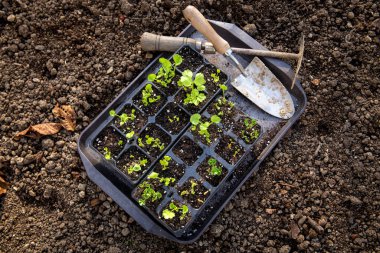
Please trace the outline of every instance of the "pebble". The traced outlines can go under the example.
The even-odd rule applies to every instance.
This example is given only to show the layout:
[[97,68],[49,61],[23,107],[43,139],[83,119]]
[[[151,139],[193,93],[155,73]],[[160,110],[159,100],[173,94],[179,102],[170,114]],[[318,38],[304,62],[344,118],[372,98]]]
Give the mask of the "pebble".
[[291,251],[291,247],[289,245],[285,245],[283,246],[279,249],[279,253],[289,253]]
[[86,194],[85,195],[85,191],[80,191],[79,193],[79,197],[82,198],[84,198]]
[[124,228],[124,230],[123,228],[121,232],[123,236],[126,236],[130,234],[130,230],[128,228]]
[[14,22],[16,20],[16,16],[12,14],[8,16],[7,19],[8,22]]
[[87,190],[86,189],[86,184],[81,184],[81,182],[78,186],[78,190],[83,191]]
[[224,226],[219,224],[215,224],[211,225],[211,227],[210,232],[216,237],[220,237],[220,236],[224,229]]
[[257,28],[255,24],[248,24],[244,26],[243,29],[248,33],[252,35],[256,34],[257,32]]
[[24,24],[22,25],[20,25],[18,29],[18,33],[23,37],[25,38],[29,36],[30,32],[28,26]]
[[54,141],[52,139],[48,138],[41,141],[43,142],[41,144],[44,149],[48,149],[54,147]]
[[49,199],[51,196],[53,191],[53,187],[51,185],[47,185],[45,188],[44,192],[43,193],[43,197],[47,199]]

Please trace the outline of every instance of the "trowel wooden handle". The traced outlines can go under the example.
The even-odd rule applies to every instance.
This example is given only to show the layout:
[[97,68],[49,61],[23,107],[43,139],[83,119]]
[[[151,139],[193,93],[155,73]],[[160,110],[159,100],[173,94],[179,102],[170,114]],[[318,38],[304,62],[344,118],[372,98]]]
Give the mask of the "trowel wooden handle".
[[178,49],[183,45],[188,45],[195,48],[196,42],[196,40],[190,38],[180,37],[173,37],[157,35],[151,33],[145,32],[141,37],[140,39],[142,50],[147,51],[161,51],[174,52]]
[[216,32],[202,14],[194,6],[188,5],[183,11],[184,16],[191,24],[194,28],[202,34],[213,44],[216,51],[222,54],[224,54],[230,47],[230,46],[227,41],[226,41],[221,37]]

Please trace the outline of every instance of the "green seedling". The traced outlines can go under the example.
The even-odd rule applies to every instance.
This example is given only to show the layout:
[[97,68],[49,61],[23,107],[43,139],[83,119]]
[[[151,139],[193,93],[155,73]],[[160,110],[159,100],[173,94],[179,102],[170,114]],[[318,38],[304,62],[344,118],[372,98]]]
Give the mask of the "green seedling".
[[176,206],[172,201],[169,205],[169,208],[164,209],[162,213],[164,219],[172,219],[175,217],[176,213],[180,213],[180,220],[183,220],[186,216],[186,215],[189,211],[188,207],[186,205],[182,205],[181,207]]
[[215,109],[218,111],[217,114],[219,116],[224,116],[224,112],[222,111],[222,107],[226,107],[226,110],[231,110],[234,106],[235,105],[232,101],[228,101],[225,97],[221,97],[223,98],[218,99],[216,103],[214,105]]
[[159,161],[162,167],[162,169],[163,171],[168,169],[169,163],[172,159],[170,156],[165,155],[160,161]]
[[133,137],[135,133],[136,132],[132,131],[126,134],[126,138],[129,139],[133,138]]
[[178,122],[180,119],[178,116],[174,115],[172,119],[170,116],[167,116],[170,123],[173,123],[174,121]]
[[123,113],[120,115],[117,114],[115,110],[111,110],[109,111],[109,115],[113,117],[118,117],[120,120],[119,125],[122,126],[128,122],[129,121],[133,122],[136,118],[135,111],[135,109],[132,109],[130,114],[124,113]]
[[182,62],[183,60],[181,56],[177,54],[173,54],[173,63],[169,60],[163,57],[158,60],[161,64],[161,66],[157,74],[150,74],[148,75],[148,79],[149,81],[157,83],[166,88],[167,88],[169,83],[171,83],[171,82],[175,75],[175,67],[179,66]]
[[133,163],[133,164],[128,167],[127,172],[128,174],[132,174],[134,172],[138,172],[142,170],[142,167],[147,166],[145,165],[149,162],[148,161],[147,159],[143,159],[138,161]]
[[212,116],[209,121],[202,122],[201,119],[201,115],[199,114],[193,114],[190,119],[191,124],[192,122],[192,128],[190,128],[194,131],[198,131],[199,134],[205,138],[208,144],[210,144],[211,143],[210,134],[208,130],[208,129],[212,124],[216,124],[220,123],[221,120],[219,116],[215,115]]
[[118,143],[119,146],[122,146],[124,144],[123,140],[119,140]]
[[153,147],[154,148],[158,148],[161,152],[165,147],[166,146],[162,143],[161,142],[159,138],[155,138],[148,135],[147,136],[146,134],[145,139],[146,144],[147,144]]
[[212,176],[218,176],[222,175],[222,167],[218,166],[217,161],[216,159],[212,158],[211,157],[208,161],[208,165],[212,166],[211,167],[210,171],[209,169],[209,174]]
[[219,86],[222,91],[223,96],[225,99],[225,93],[227,90],[228,89],[226,85],[219,85]]
[[105,154],[104,155],[104,156],[106,160],[110,160],[112,157],[112,155],[110,149],[108,147],[104,147]]
[[254,129],[256,125],[257,127],[257,122],[255,119],[245,118],[244,120],[244,124],[245,128],[240,132],[244,140],[248,143],[253,141],[257,139],[258,138],[260,133],[259,130],[255,129]]
[[193,72],[190,70],[185,70],[182,74],[181,78],[178,82],[178,86],[181,87],[187,92],[186,97],[184,100],[184,104],[193,104],[197,106],[206,99],[206,95],[203,92],[206,88],[204,84],[206,83],[204,76],[201,72],[196,74],[194,80],[193,77]]
[[219,68],[218,70],[217,68],[216,73],[212,73],[211,76],[213,78],[213,82],[216,83],[218,83],[220,80],[220,72],[221,72]]
[[143,183],[139,185],[139,188],[143,189],[143,192],[139,200],[138,201],[141,206],[147,205],[146,204],[146,202],[149,200],[153,202],[154,202],[162,198],[162,194],[159,192],[154,190],[151,184],[150,184],[146,181],[143,182]]
[[191,186],[190,184],[190,189],[188,190],[184,190],[179,194],[182,196],[191,194],[194,195],[195,193],[195,188],[196,188],[198,184],[195,180],[191,180],[190,182]]
[[147,106],[160,100],[161,98],[161,96],[154,93],[152,86],[152,84],[147,84],[143,90],[142,91],[142,102],[144,106]]
[[160,178],[159,173],[155,172],[152,172],[148,177],[148,179],[155,179],[160,180],[158,181],[162,183],[166,186],[169,186],[170,184],[175,182],[175,178],[169,177],[161,177]]

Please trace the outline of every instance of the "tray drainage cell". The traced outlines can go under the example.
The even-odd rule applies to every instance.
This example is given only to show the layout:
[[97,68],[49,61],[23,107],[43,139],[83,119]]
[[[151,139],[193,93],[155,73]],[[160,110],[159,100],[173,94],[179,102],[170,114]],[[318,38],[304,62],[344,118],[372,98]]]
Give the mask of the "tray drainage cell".
[[183,60],[182,64],[177,67],[180,71],[183,71],[188,69],[194,72],[200,67],[203,65],[203,57],[198,54],[200,53],[198,53],[189,47],[185,46],[176,53],[182,56]]
[[155,213],[155,211],[165,196],[166,191],[162,186],[162,185],[159,181],[155,179],[151,179],[147,178],[147,179],[141,182],[135,189],[132,194],[133,198],[137,201],[139,205],[144,207],[150,211],[151,213]]
[[237,118],[243,113],[235,107],[235,104],[226,97],[221,96],[216,100],[207,108],[207,112],[212,115],[217,115],[221,118],[221,122],[223,126],[224,129],[227,130],[231,129],[232,125],[234,125]]
[[203,179],[210,183],[213,187],[217,187],[221,181],[225,178],[228,173],[228,170],[214,158],[210,156],[208,156],[198,167],[196,171]]
[[152,81],[153,84],[164,93],[168,96],[173,96],[179,89],[178,82],[181,76],[181,74],[180,72],[176,70],[174,73],[175,73],[174,77],[168,80],[156,80]]
[[115,159],[123,149],[125,144],[127,141],[116,129],[110,126],[108,126],[96,137],[93,143],[93,145],[102,155],[106,160]]
[[126,175],[130,180],[134,182],[138,180],[142,177],[149,167],[151,163],[151,162],[148,156],[146,155],[135,146],[132,146],[124,152],[122,154],[119,158],[116,163],[116,167]]
[[[185,168],[183,164],[180,164],[173,160],[171,156],[167,155],[164,155],[155,166],[154,168],[154,172],[158,173],[159,180],[167,186],[173,186],[181,179],[185,172]],[[168,182],[170,183],[165,183]]]
[[242,116],[237,122],[234,126],[232,130],[232,132],[245,142],[247,144],[253,144],[259,137],[261,132],[261,128],[260,126],[255,119],[246,116]]
[[245,152],[243,147],[237,142],[232,138],[230,136],[224,135],[220,140],[220,141],[215,148],[215,152],[226,161],[230,164],[233,165],[237,163],[244,154]]
[[147,83],[141,90],[133,99],[133,103],[140,109],[144,112],[149,115],[153,115],[157,113],[161,108],[165,102],[166,101],[166,97],[155,87],[150,83]]
[[159,124],[166,130],[171,134],[172,134],[176,135],[182,131],[187,124],[188,124],[190,117],[184,110],[174,103],[169,103],[159,114],[156,118],[156,122]]
[[202,182],[197,180],[194,178],[190,178],[177,190],[179,195],[188,203],[193,207],[193,208],[198,209],[203,205],[210,194],[210,190],[203,186]]
[[225,85],[228,79],[227,75],[220,71],[220,69],[219,69],[214,66],[210,64],[206,64],[208,65],[203,66],[199,73],[203,73],[206,81],[207,92],[214,93],[218,91],[220,87],[220,85]]
[[137,141],[137,145],[145,151],[151,156],[155,158],[157,158],[171,142],[171,137],[155,124],[149,124],[142,132],[138,138]]
[[203,151],[203,149],[196,144],[193,140],[186,136],[183,136],[179,141],[173,149],[173,153],[183,161],[189,166],[193,165],[198,158],[202,155]]
[[199,121],[195,126],[192,122],[193,125],[189,128],[189,132],[193,135],[196,141],[200,141],[204,144],[208,146],[215,142],[220,138],[223,131],[216,124],[211,121],[211,119],[207,118],[204,116],[202,116]]
[[173,230],[176,231],[180,230],[186,227],[191,219],[191,210],[189,206],[185,203],[181,201],[174,199],[172,199],[161,209],[159,217],[163,223],[164,223]]
[[139,132],[144,126],[147,123],[148,119],[143,113],[134,106],[130,104],[128,104],[117,114],[114,116],[113,125],[125,134],[131,133],[132,131],[137,132]]

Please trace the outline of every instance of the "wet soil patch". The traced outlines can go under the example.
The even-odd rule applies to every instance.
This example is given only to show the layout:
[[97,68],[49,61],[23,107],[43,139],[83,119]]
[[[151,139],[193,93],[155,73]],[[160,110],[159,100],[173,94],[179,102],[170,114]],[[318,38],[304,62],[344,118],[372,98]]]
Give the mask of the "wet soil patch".
[[193,207],[197,209],[201,207],[206,200],[209,195],[210,195],[210,191],[205,187],[203,186],[201,182],[193,178],[188,179],[178,191],[181,197],[188,203]]
[[215,160],[215,158],[209,157],[207,157],[200,165],[197,169],[198,174],[204,179],[208,182],[214,187],[216,187],[224,178],[228,173],[228,170],[224,167],[218,162],[213,166],[217,166],[219,170],[220,168],[221,173],[220,175],[214,174],[213,175],[212,165],[210,165],[210,160],[213,159]]
[[194,164],[194,163],[203,152],[203,149],[197,145],[194,141],[193,141],[188,137],[186,136],[181,138],[181,139],[173,149],[174,154],[180,158],[182,160],[188,165],[190,166]]
[[232,138],[228,136],[223,136],[219,143],[218,144],[215,149],[215,152],[225,160],[231,164],[233,165],[234,164],[241,158],[244,153],[244,148]]
[[157,123],[164,127],[169,133],[173,134],[177,134],[188,124],[190,116],[181,108],[177,105],[174,103],[169,103],[160,113],[157,117],[156,119]]
[[146,171],[150,165],[151,162],[149,158],[141,151],[136,147],[132,146],[122,154],[116,164],[117,167],[133,181],[135,181],[139,179]]
[[127,141],[119,132],[112,127],[107,127],[101,132],[95,140],[93,144],[96,149],[105,156],[107,155],[105,154],[110,152],[111,156],[111,157],[115,159],[122,150],[124,146]]

